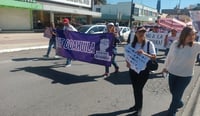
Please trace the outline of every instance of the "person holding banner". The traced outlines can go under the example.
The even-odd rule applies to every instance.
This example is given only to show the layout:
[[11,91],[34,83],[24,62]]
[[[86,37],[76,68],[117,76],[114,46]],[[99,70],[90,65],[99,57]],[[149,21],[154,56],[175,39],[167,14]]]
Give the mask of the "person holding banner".
[[[63,21],[63,26],[64,24],[63,29],[64,30],[72,31],[76,31],[78,30],[69,23],[69,19],[68,18],[64,18]],[[66,62],[66,66],[64,67],[70,67],[71,65],[71,59],[69,58],[67,58]]]
[[169,86],[170,91],[172,95],[172,98],[171,103],[168,110],[168,116],[175,116],[179,108],[183,107],[184,104],[182,100],[181,101],[184,92],[186,88],[190,82],[192,78],[193,74],[194,66],[197,54],[200,52],[200,44],[199,42],[195,42],[195,38],[196,36],[194,28],[191,26],[186,26],[188,27],[184,27],[180,35],[179,39],[173,42],[170,48],[164,64],[163,73],[167,73],[169,74],[168,78]]
[[[55,48],[56,46],[56,38],[55,40],[56,36],[56,29],[54,23],[51,23],[49,27],[48,25],[45,29],[44,33],[44,37],[47,37],[49,39],[49,43],[48,47],[47,52],[44,56],[43,54],[43,57],[48,58],[52,47]],[[56,55],[55,56],[56,58]]]
[[[134,113],[131,115],[136,116],[141,116],[141,112],[143,103],[143,88],[147,81],[149,76],[149,72],[150,72],[145,65],[144,70],[140,71],[139,73],[132,69],[131,67],[131,63],[129,63],[126,59],[127,66],[129,69],[129,73],[132,84],[134,96],[135,104],[133,107],[129,108],[129,111],[131,111]],[[138,55],[142,54],[150,58],[155,60],[156,58],[155,46],[154,46],[153,42],[150,41],[145,38],[145,34],[146,30],[145,27],[137,27],[134,38],[132,43],[130,43],[132,47],[132,49],[133,47]],[[149,43],[149,53],[148,50],[148,41]]]
[[[119,37],[119,35],[115,27],[114,23],[108,23],[107,26],[107,31],[105,32],[110,33],[112,33],[114,37],[113,48],[113,55],[111,59],[111,61],[113,65],[115,68],[115,73],[118,73],[119,71],[119,67],[115,60],[115,59],[117,52],[116,44],[120,42],[118,39]],[[107,66],[105,66],[105,72],[103,76],[105,77],[109,76],[109,67]]]

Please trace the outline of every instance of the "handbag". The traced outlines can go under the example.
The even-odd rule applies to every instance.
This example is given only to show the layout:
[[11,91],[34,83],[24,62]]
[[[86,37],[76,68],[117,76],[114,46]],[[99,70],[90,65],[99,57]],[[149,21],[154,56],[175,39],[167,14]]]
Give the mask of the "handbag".
[[[154,71],[158,69],[158,62],[156,60],[152,60],[150,59],[147,63],[147,69],[150,71]],[[148,40],[147,47],[147,52],[149,55],[149,46],[150,42]]]

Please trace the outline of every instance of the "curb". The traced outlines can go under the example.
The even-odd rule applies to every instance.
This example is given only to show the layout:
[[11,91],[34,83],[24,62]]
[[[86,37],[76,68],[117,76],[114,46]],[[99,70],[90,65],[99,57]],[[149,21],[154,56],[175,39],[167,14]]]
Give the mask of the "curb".
[[[195,85],[191,95],[189,98],[189,99],[185,107],[181,116],[199,116],[200,110],[199,111],[200,105],[200,93],[199,95],[200,89],[200,79],[199,77]],[[200,77],[200,74],[197,76]]]
[[[194,116],[199,116],[200,112],[200,108],[199,110],[200,106],[200,95],[199,93],[198,97],[199,95],[198,100],[196,104],[195,109],[193,115]],[[200,89],[199,92],[200,94]]]
[[37,49],[41,49],[49,47],[46,45],[44,46],[30,47],[19,48],[9,49],[0,50],[0,54],[1,53],[13,52],[25,50]]

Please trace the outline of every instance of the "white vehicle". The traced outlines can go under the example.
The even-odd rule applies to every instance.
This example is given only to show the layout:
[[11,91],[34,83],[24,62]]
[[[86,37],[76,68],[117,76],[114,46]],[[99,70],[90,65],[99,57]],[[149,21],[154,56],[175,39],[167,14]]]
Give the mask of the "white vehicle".
[[123,26],[119,26],[120,30],[120,38],[121,42],[127,42],[129,34],[131,31],[129,27]]
[[78,28],[78,32],[89,34],[96,34],[103,33],[105,31],[106,27],[106,25],[83,25],[79,27]]

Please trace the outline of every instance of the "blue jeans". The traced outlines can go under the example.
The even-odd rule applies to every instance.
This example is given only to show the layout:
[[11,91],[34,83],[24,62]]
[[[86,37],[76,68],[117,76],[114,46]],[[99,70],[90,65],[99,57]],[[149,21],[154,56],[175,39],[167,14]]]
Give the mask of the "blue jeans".
[[192,77],[193,76],[186,77],[182,77],[174,75],[170,73],[169,74],[169,88],[172,95],[172,100],[170,106],[168,110],[169,116],[175,116],[177,110],[181,102],[182,102],[181,99],[186,88],[190,82]]
[[55,38],[51,38],[49,41],[48,49],[46,55],[49,56],[51,49],[53,46],[55,49],[56,45],[56,41]]
[[[117,50],[115,47],[113,50],[113,55],[111,59],[111,61],[113,65],[115,68],[116,69],[120,68],[119,67],[115,59],[116,58]],[[109,73],[109,67],[107,66],[105,66],[105,73]]]
[[71,63],[71,59],[69,58],[67,58],[66,63],[66,65],[70,65]]
[[167,56],[169,51],[169,48],[166,48],[165,52],[165,56]]

